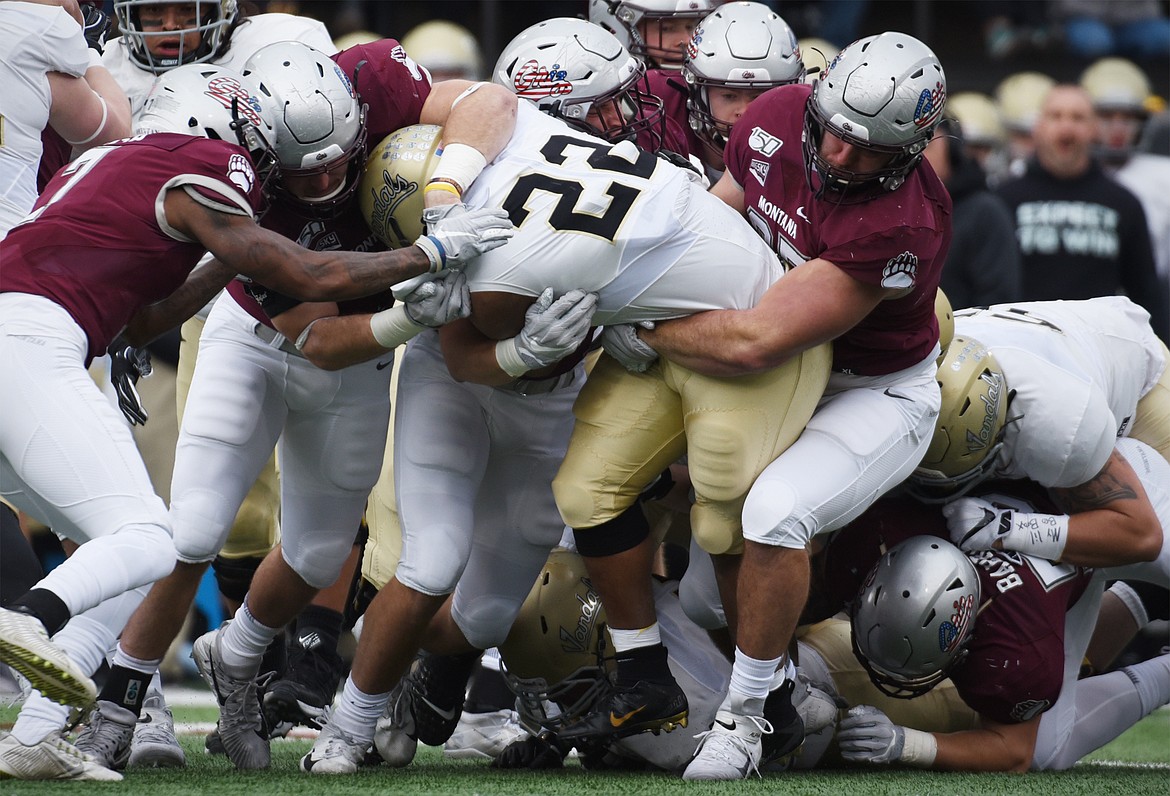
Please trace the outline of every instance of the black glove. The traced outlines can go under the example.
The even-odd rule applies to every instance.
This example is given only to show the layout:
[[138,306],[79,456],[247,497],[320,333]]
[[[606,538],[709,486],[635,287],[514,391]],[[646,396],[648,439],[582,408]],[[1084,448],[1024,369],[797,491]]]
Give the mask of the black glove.
[[538,736],[528,735],[509,744],[490,764],[492,768],[505,769],[528,769],[533,770],[561,768],[568,750],[562,751],[556,741],[555,735],[545,732]]
[[86,3],[81,5],[81,10],[83,18],[83,32],[88,47],[96,50],[99,55],[103,54],[106,40],[112,26],[112,21],[108,15],[97,6]]
[[143,405],[135,386],[140,377],[149,376],[152,371],[151,356],[149,350],[134,348],[118,337],[109,347],[110,363],[110,379],[118,397],[118,405],[124,415],[132,425],[144,425],[148,418],[148,414]]

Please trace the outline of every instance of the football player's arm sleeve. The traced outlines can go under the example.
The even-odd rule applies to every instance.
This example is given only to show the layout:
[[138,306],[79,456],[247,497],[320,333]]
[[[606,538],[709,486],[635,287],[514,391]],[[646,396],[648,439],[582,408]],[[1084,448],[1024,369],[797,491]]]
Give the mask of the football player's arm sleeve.
[[932,770],[1003,772],[1027,772],[1032,763],[1041,716],[1039,715],[1025,722],[1016,724],[1002,724],[984,718],[979,729],[947,733],[934,733],[937,749]]

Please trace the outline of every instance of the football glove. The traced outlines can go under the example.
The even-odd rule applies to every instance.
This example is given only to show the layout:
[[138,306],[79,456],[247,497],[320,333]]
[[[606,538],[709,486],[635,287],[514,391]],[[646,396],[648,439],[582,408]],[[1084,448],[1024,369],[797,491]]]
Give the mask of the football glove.
[[838,725],[837,738],[842,756],[846,761],[885,764],[900,760],[905,743],[905,728],[894,724],[879,708],[864,705],[851,708]]
[[432,273],[445,269],[460,270],[472,259],[505,243],[511,238],[515,231],[506,211],[500,208],[483,208],[470,210],[460,203],[427,208],[422,215],[428,232],[414,242],[428,257]]
[[492,760],[490,767],[500,769],[527,769],[532,770],[561,768],[568,751],[560,748],[556,741],[556,736],[549,732],[543,732],[538,736],[527,735],[512,742]]
[[585,341],[591,327],[591,321],[598,299],[597,293],[586,293],[580,290],[571,290],[554,301],[552,288],[547,288],[526,311],[525,322],[519,335],[499,342],[496,347],[497,360],[502,369],[514,377],[555,363],[574,351]]
[[635,324],[620,324],[603,327],[601,338],[602,345],[606,352],[628,370],[637,373],[645,372],[658,358],[658,353],[638,337],[637,332],[638,327],[653,329],[653,323],[648,321]]
[[415,323],[433,328],[438,327],[457,319],[469,316],[471,311],[470,298],[465,273],[449,271],[439,278],[424,283],[411,292],[404,300],[404,310],[409,319]]
[[81,8],[83,19],[83,33],[88,47],[96,51],[99,55],[103,54],[106,40],[112,26],[112,20],[103,10],[93,4],[83,4]]
[[148,376],[152,373],[151,356],[149,350],[132,347],[119,338],[109,348],[110,361],[110,379],[117,395],[119,408],[131,425],[144,425],[148,419],[148,414],[135,387],[139,378]]

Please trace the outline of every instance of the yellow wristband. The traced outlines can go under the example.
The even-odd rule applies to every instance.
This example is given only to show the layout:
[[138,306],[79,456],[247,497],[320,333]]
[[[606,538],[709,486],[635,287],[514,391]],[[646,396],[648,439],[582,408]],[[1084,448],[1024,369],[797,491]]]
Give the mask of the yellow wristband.
[[428,183],[424,188],[424,195],[429,192],[434,191],[444,191],[449,192],[458,198],[461,198],[461,192],[453,184],[442,181]]

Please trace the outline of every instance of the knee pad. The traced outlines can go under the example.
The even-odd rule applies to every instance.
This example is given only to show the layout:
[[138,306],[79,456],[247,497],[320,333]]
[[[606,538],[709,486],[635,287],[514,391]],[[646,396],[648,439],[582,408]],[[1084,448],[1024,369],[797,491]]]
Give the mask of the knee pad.
[[221,555],[215,557],[212,562],[212,567],[220,593],[229,599],[238,602],[243,602],[254,574],[264,557],[227,558]]
[[281,550],[284,560],[306,584],[316,589],[323,589],[333,584],[337,579],[341,569],[352,548],[352,538],[341,535],[314,534],[304,539],[283,538]]
[[649,536],[650,530],[649,524],[640,506],[634,505],[614,519],[590,528],[572,529],[578,553],[586,557],[601,557],[617,554],[637,547]]
[[172,497],[172,520],[174,528],[174,544],[180,560],[186,563],[200,563],[212,560],[221,550],[227,537],[233,517],[229,515],[221,495],[212,491],[191,489]]
[[475,598],[470,607],[457,606],[452,608],[452,618],[470,645],[478,649],[488,649],[504,642],[523,602],[504,598],[499,595],[482,595]]
[[757,482],[745,501],[742,514],[744,538],[764,544],[796,549],[803,549],[815,534],[817,529],[809,526],[812,516],[796,516],[798,494],[788,482],[778,481]]
[[564,523],[570,527],[591,527],[600,511],[592,493],[581,482],[574,478],[562,478],[559,472],[552,482],[552,487],[556,503]]

